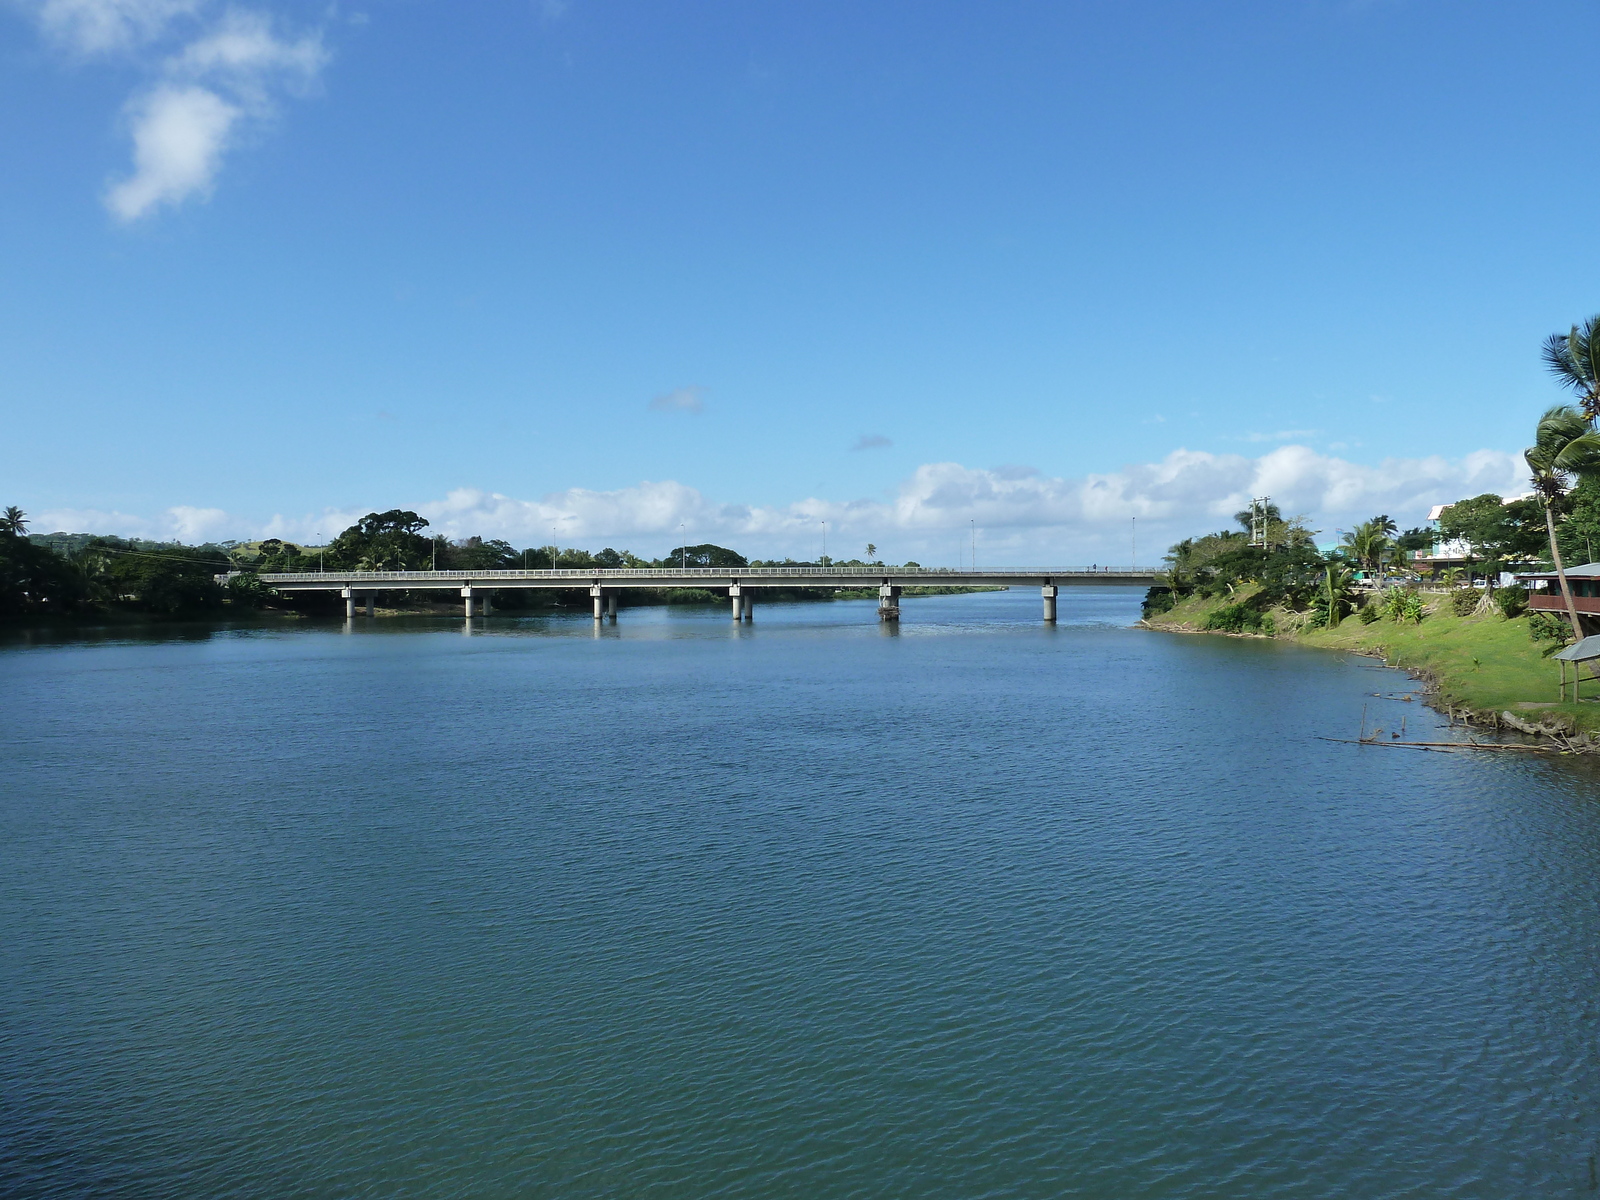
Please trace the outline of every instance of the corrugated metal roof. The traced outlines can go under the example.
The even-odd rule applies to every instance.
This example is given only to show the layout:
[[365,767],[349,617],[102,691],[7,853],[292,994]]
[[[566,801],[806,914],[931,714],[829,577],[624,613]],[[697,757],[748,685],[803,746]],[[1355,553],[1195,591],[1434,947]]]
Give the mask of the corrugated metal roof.
[[[1579,578],[1590,579],[1600,577],[1600,563],[1590,563],[1565,568],[1565,574],[1570,578]],[[1558,578],[1552,568],[1547,572],[1517,572],[1517,579],[1545,579],[1554,580]]]
[[1600,635],[1589,635],[1578,642],[1552,655],[1553,659],[1577,662],[1600,659]]

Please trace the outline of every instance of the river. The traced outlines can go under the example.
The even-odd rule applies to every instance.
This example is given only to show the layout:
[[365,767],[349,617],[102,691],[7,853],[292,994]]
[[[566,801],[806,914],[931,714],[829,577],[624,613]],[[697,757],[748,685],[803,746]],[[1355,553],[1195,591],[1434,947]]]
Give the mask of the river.
[[1135,631],[1136,593],[1065,589],[1059,627],[1042,627],[1031,591],[905,600],[901,628],[880,628],[871,601],[758,606],[754,626],[735,627],[721,609],[630,609],[597,634],[586,616],[255,627],[175,626],[144,635],[12,633],[0,644],[0,1193],[10,1197],[1144,1197],[1533,1197],[1593,1192],[1600,1144],[1600,778],[1586,761],[1342,746],[1362,721],[1427,737],[1448,735],[1405,677],[1366,660],[1276,643]]

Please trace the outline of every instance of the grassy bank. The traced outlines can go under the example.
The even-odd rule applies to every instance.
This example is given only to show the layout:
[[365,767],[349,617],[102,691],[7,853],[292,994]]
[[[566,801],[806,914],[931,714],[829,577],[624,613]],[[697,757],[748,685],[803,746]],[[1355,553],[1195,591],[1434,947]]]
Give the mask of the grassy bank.
[[[1566,733],[1600,733],[1600,681],[1585,686],[1598,700],[1557,702],[1558,664],[1543,655],[1551,644],[1530,639],[1527,616],[1507,620],[1498,613],[1460,617],[1435,598],[1422,622],[1397,624],[1387,618],[1369,625],[1349,617],[1335,630],[1305,627],[1305,615],[1272,609],[1274,636],[1309,646],[1380,656],[1389,664],[1412,672],[1432,685],[1431,703],[1484,724],[1529,725]],[[1222,599],[1189,598],[1145,622],[1150,628],[1202,632],[1211,613],[1250,596],[1243,588],[1238,595]]]

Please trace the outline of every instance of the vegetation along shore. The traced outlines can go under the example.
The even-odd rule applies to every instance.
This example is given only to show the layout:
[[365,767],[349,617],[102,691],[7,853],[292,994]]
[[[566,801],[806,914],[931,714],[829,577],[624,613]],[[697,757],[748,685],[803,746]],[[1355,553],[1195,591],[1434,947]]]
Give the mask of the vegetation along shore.
[[[0,513],[0,620],[56,620],[93,623],[231,615],[249,612],[264,616],[334,615],[342,602],[330,593],[277,593],[259,579],[261,573],[329,570],[471,570],[652,567],[883,566],[873,558],[840,560],[825,557],[814,563],[750,560],[725,547],[709,544],[675,547],[659,559],[647,559],[608,547],[596,552],[552,545],[519,549],[502,540],[476,537],[454,540],[426,532],[428,521],[407,509],[368,514],[323,546],[303,546],[277,539],[249,543],[225,542],[194,545],[82,534],[29,532],[27,514],[13,506]],[[506,590],[495,603],[503,611],[583,608],[590,604],[587,588],[544,591]],[[392,613],[456,616],[460,606],[428,591],[389,590],[379,593],[380,610]],[[725,597],[702,588],[631,589],[622,596],[627,605],[725,604]],[[769,601],[875,598],[869,590],[766,589]],[[936,585],[904,588],[904,597],[992,590],[988,588]]]
[[[1595,591],[1595,551],[1600,535],[1600,315],[1548,339],[1542,349],[1545,365],[1579,403],[1553,405],[1536,421],[1533,445],[1526,449],[1530,492],[1518,498],[1488,494],[1441,505],[1431,525],[1402,531],[1388,515],[1374,516],[1323,550],[1303,517],[1286,517],[1269,501],[1258,501],[1235,516],[1240,527],[1182,541],[1169,549],[1162,579],[1145,597],[1143,624],[1152,629],[1290,639],[1309,645],[1373,655],[1426,681],[1429,701],[1461,721],[1547,737],[1566,750],[1600,753],[1600,661],[1575,662],[1574,670],[1591,683],[1592,699],[1557,689],[1563,673],[1551,655],[1600,630]],[[1543,574],[1554,586],[1542,591],[1521,585]]]

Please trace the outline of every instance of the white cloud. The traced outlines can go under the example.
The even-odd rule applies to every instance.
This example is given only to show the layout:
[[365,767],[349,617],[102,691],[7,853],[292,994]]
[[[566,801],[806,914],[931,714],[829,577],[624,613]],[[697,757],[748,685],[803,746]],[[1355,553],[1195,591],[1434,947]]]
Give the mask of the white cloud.
[[181,77],[218,77],[245,91],[257,88],[269,77],[280,76],[290,85],[310,80],[327,62],[327,54],[317,33],[291,41],[276,36],[269,18],[262,13],[231,9],[208,34],[192,42],[166,63],[168,72]]
[[191,42],[163,65],[164,81],[129,103],[128,114],[134,145],[134,173],[107,190],[106,205],[121,221],[129,222],[150,214],[162,204],[178,204],[192,196],[208,196],[224,155],[244,118],[261,122],[274,116],[276,92],[296,93],[309,86],[328,59],[318,34],[290,40],[277,37],[266,15],[231,9],[209,32]]
[[704,412],[704,397],[706,389],[697,385],[679,388],[656,396],[650,401],[648,406],[651,411],[700,413]]
[[226,511],[218,508],[198,508],[190,506],[176,506],[167,510],[168,519],[177,539],[186,542],[202,542],[227,536],[226,531],[232,520]]
[[326,510],[322,515],[291,518],[276,515],[266,522],[257,522],[231,514],[222,509],[178,505],[165,510],[159,517],[149,518],[114,510],[80,509],[51,509],[30,516],[30,528],[35,532],[87,533],[165,541],[199,542],[279,537],[303,543],[320,544],[352,524],[368,510],[350,511]]
[[[1252,496],[1271,495],[1286,513],[1305,513],[1324,533],[1384,511],[1405,526],[1422,523],[1430,506],[1490,491],[1518,495],[1525,489],[1525,467],[1516,454],[1484,450],[1459,458],[1390,459],[1368,467],[1292,444],[1256,457],[1178,450],[1163,459],[1075,479],[1051,477],[1026,467],[973,468],[954,463],[925,464],[904,480],[893,497],[842,502],[810,498],[775,506],[716,503],[694,488],[674,481],[650,481],[611,491],[571,489],[531,501],[473,488],[459,488],[437,501],[403,501],[449,537],[503,537],[518,545],[545,544],[554,536],[563,545],[626,547],[649,555],[677,543],[681,523],[690,542],[719,541],[754,557],[815,555],[820,521],[844,544],[872,540],[891,558],[953,563],[971,521],[979,528],[980,563],[1026,566],[1127,560],[1132,518],[1137,518],[1141,561],[1153,562],[1167,545],[1181,538],[1228,526]],[[256,523],[207,509],[174,508],[155,522],[109,513],[43,513],[34,528],[170,537],[191,528],[195,537],[283,537],[302,542],[319,542],[352,523],[365,509]],[[387,499],[372,508],[394,507]]]
[[160,37],[175,20],[195,15],[207,0],[43,0],[23,6],[32,10],[41,29],[49,39],[78,53],[88,55],[127,51]]
[[243,112],[207,88],[161,86],[130,103],[130,123],[134,144],[134,173],[108,190],[105,204],[121,221],[134,221],[163,203],[175,204],[194,194],[208,195],[231,132]]
[[318,32],[296,37],[281,35],[264,12],[232,7],[210,19],[211,0],[21,0],[49,41],[82,56],[119,56],[145,68],[153,78],[130,98],[122,111],[133,145],[133,173],[109,185],[103,198],[112,215],[124,222],[136,221],[167,205],[210,194],[223,159],[248,125],[262,126],[276,115],[280,96],[305,94],[329,59]]

